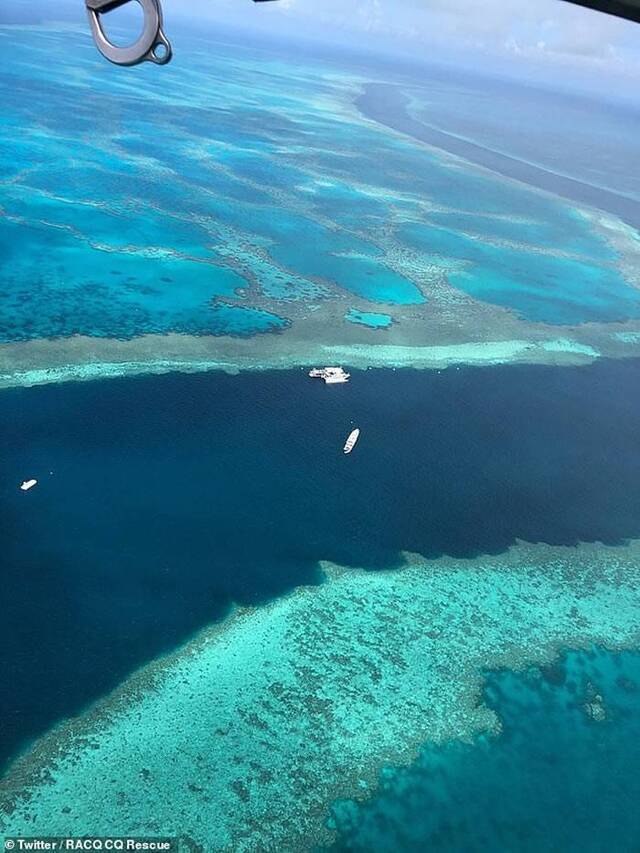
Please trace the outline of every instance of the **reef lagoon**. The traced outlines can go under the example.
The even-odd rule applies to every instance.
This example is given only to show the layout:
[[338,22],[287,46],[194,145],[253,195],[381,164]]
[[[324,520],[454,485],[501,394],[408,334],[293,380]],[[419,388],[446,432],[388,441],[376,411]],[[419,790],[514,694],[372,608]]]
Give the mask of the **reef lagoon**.
[[345,319],[349,322],[366,326],[370,328],[377,328],[384,329],[389,327],[393,321],[391,315],[375,312],[367,312],[359,311],[352,309],[345,315]]
[[[592,357],[637,354],[637,344],[618,337],[640,333],[638,203],[614,181],[610,190],[584,183],[584,169],[570,183],[562,171],[530,166],[506,153],[477,157],[489,147],[462,139],[452,154],[452,135],[434,136],[422,119],[426,104],[451,97],[466,105],[481,84],[472,74],[445,82],[438,66],[408,72],[344,55],[302,57],[283,48],[212,33],[209,39],[178,31],[175,45],[190,61],[170,65],[159,75],[146,67],[122,76],[100,60],[86,35],[62,25],[2,27],[5,60],[0,78],[2,102],[0,172],[0,386],[170,370],[237,369],[309,365],[320,359],[370,366],[505,362],[578,363]],[[629,116],[623,109],[606,113],[616,156],[629,161]],[[522,112],[522,93],[484,79],[485,95]],[[595,108],[575,112],[575,128],[590,132]],[[518,150],[519,136],[504,120],[502,146]],[[385,335],[379,332],[380,321],[344,322],[376,314],[387,316]],[[549,93],[549,111],[558,106]]]

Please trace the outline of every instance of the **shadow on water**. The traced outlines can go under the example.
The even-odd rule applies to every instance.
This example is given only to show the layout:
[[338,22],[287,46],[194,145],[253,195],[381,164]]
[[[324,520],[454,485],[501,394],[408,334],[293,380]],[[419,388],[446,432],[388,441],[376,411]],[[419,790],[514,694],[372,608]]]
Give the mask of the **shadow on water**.
[[[331,388],[308,380],[303,371],[258,374],[149,377],[2,391],[0,484],[3,617],[0,621],[0,678],[11,690],[3,697],[0,754],[4,758],[60,718],[77,712],[121,681],[131,671],[183,641],[206,623],[222,618],[233,602],[257,605],[301,585],[320,582],[319,559],[371,569],[399,565],[402,551],[463,557],[503,551],[517,539],[571,545],[581,540],[617,543],[640,534],[640,361],[617,361],[579,368],[517,366],[436,371],[357,371],[350,385]],[[362,428],[360,443],[349,458],[340,449],[353,424]],[[33,475],[39,486],[25,495],[16,486]]]

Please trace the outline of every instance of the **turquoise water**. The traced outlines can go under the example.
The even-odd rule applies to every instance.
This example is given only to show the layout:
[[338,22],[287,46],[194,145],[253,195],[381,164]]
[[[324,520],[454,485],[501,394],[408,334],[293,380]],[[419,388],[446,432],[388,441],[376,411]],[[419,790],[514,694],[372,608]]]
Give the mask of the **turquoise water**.
[[[304,323],[310,309],[327,300],[346,300],[353,294],[375,306],[411,306],[429,313],[430,281],[420,271],[432,262],[447,275],[449,284],[487,302],[511,308],[525,319],[557,324],[640,317],[640,293],[625,283],[615,253],[599,232],[563,201],[454,161],[362,118],[353,102],[360,89],[363,74],[313,59],[291,62],[281,54],[179,35],[176,47],[190,60],[155,72],[146,68],[124,75],[100,60],[85,37],[69,30],[13,28],[4,42],[5,59],[0,77],[1,204],[0,237],[0,341],[82,334],[118,338],[173,331],[193,335],[250,335]],[[411,264],[398,261],[413,253]]]
[[351,309],[344,317],[349,322],[366,326],[370,328],[379,329],[384,329],[391,325],[393,319],[390,315],[371,312],[363,312],[355,309]]
[[[543,251],[532,252],[523,247],[495,246],[474,236],[463,236],[441,227],[434,227],[427,231],[415,225],[407,225],[400,232],[407,243],[427,253],[433,253],[448,259],[457,259],[465,268],[461,271],[448,274],[452,284],[477,299],[515,309],[523,317],[545,323],[570,324],[593,321],[607,321],[638,316],[640,309],[640,291],[627,286],[616,269],[578,258],[558,257],[544,251],[549,242],[542,238],[538,244]],[[597,243],[592,249],[598,253]]]
[[243,281],[233,272],[205,263],[171,257],[155,257],[128,250],[124,245],[120,251],[92,251],[72,236],[43,229],[24,229],[13,223],[6,223],[0,230],[0,252],[8,268],[3,276],[2,325],[5,340],[58,337],[82,334],[102,337],[127,338],[146,333],[168,333],[249,335],[285,327],[288,322],[273,313],[243,305],[212,302],[212,288],[223,296],[230,296]]
[[556,664],[519,673],[500,671],[489,674],[484,699],[498,716],[503,730],[498,736],[481,736],[472,743],[451,742],[441,746],[426,746],[411,767],[383,772],[377,797],[361,806],[349,800],[335,804],[331,821],[340,834],[331,850],[376,853],[402,853],[419,850],[444,851],[552,851],[637,851],[640,822],[637,807],[640,791],[640,652],[612,653],[597,647],[589,652],[567,652]]

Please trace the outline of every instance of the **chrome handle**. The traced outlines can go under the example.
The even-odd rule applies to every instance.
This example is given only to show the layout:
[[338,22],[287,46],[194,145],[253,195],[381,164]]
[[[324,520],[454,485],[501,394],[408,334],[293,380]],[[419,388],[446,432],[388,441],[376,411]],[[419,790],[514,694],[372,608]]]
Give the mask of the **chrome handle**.
[[[162,29],[162,12],[160,0],[85,0],[91,28],[96,45],[104,57],[113,63],[123,66],[132,66],[147,60],[161,65],[170,61],[172,54],[171,46]],[[137,41],[130,46],[122,47],[112,44],[106,36],[101,21],[101,16],[129,2],[138,2],[142,7],[144,15],[143,30]]]

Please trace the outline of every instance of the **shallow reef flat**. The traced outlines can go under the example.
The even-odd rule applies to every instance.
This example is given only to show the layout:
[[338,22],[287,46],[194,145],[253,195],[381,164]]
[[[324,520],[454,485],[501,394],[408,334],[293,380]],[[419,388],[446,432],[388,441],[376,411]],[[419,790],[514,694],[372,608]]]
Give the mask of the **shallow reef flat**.
[[461,560],[442,558],[431,561],[407,554],[405,567],[390,572],[365,572],[324,564],[325,582],[318,587],[306,587],[259,609],[237,611],[225,623],[205,630],[179,651],[141,670],[97,706],[49,733],[12,766],[1,786],[1,830],[10,835],[159,834],[181,836],[192,850],[220,851],[301,850],[332,840],[326,819],[336,798],[363,798],[373,793],[382,767],[412,762],[422,744],[472,738],[479,732],[500,733],[497,717],[481,699],[485,671],[501,668],[516,669],[552,661],[563,647],[582,648],[596,642],[612,649],[637,644],[640,637],[640,542],[621,546],[583,545],[573,548],[518,544],[504,554]]
[[[0,388],[173,372],[195,373],[219,370],[234,374],[243,371],[302,368],[338,362],[360,369],[383,367],[439,369],[454,365],[546,364],[551,365],[583,365],[603,357],[614,358],[637,357],[640,345],[640,321],[567,327],[525,324],[505,313],[501,323],[491,314],[459,313],[457,327],[440,317],[430,321],[404,314],[404,319],[385,327],[372,328],[349,320],[325,306],[318,309],[304,327],[295,324],[281,332],[253,337],[221,337],[176,334],[146,335],[127,340],[81,336],[10,343],[0,346]],[[349,326],[349,334],[344,334],[342,326]]]

